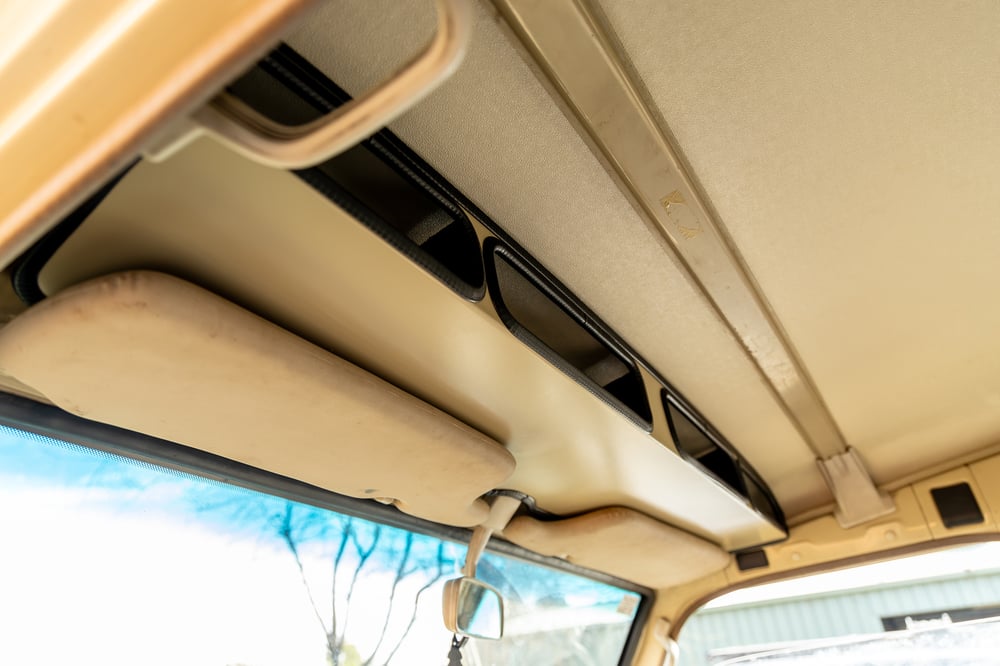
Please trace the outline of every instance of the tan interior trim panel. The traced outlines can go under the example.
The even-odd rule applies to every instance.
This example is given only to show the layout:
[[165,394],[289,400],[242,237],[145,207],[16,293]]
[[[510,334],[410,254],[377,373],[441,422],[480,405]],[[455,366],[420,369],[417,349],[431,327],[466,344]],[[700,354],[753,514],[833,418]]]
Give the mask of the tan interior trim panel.
[[[504,487],[531,495],[542,510],[565,516],[608,506],[626,506],[734,550],[782,539],[783,530],[679,455],[514,336],[493,309],[489,297],[471,303],[295,175],[253,163],[210,140],[201,139],[160,164],[138,163],[48,262],[38,278],[44,293],[55,294],[86,280],[115,272],[144,268],[160,270],[206,288],[392,383],[502,443],[517,458],[518,466]],[[666,424],[658,421],[654,432],[666,433]]]
[[653,588],[662,589],[704,576],[723,569],[731,557],[713,544],[627,508],[613,506],[564,520],[542,521],[526,516],[515,517],[503,532],[503,536],[518,545],[543,554],[562,558],[576,564],[635,581]]
[[[661,374],[728,440],[740,451],[768,483],[788,516],[831,500],[815,463],[815,455],[806,445],[739,342],[696,287],[668,245],[632,205],[550,93],[518,40],[490,3],[477,2],[475,35],[464,63],[452,79],[392,125],[391,130],[525,249],[646,361]],[[321,4],[286,43],[350,94],[358,94],[384,76],[434,29],[424,6],[387,0],[370,0],[362,4]],[[382,22],[367,21],[371,13],[386,17]]]
[[[843,529],[831,514],[792,527],[788,541],[763,548],[767,565],[742,570],[734,560],[723,571],[661,591],[653,615],[670,619],[674,636],[684,620],[700,605],[725,592],[761,584],[872,562],[885,560],[957,544],[1000,539],[1000,525],[995,508],[1000,505],[1000,455],[994,455],[981,461],[957,467],[898,489],[891,494],[898,511],[864,525]],[[934,493],[959,485],[966,485],[969,496],[974,500],[976,516],[969,520],[949,524],[943,517]]]
[[44,19],[38,15],[50,8],[40,7],[37,13],[21,12],[3,30],[31,29],[34,34],[0,62],[0,171],[5,177],[0,193],[0,266],[6,266],[91,191],[135,157],[161,125],[191,111],[277,41],[312,0],[154,0],[147,2],[116,1],[108,2],[79,2]]
[[160,273],[132,272],[87,282],[46,300],[0,331],[0,368],[44,394],[51,402],[79,416],[184,444],[350,496],[391,503],[407,513],[449,525],[472,526],[486,519],[490,508],[479,496],[503,483],[515,469],[514,457],[495,441],[369,373],[194,285]]

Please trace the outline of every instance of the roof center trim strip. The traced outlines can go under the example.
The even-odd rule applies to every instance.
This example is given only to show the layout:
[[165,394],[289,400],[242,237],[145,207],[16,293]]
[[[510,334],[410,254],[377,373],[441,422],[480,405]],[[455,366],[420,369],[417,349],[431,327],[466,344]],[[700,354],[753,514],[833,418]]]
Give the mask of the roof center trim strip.
[[626,69],[601,16],[579,0],[563,0],[541,3],[524,0],[493,0],[495,4],[543,70],[631,194],[645,220],[668,241],[699,288],[727,324],[773,390],[790,419],[819,458],[825,459],[847,451],[847,444],[824,401],[721,223],[716,219],[668,140],[667,134],[639,93],[640,87]]

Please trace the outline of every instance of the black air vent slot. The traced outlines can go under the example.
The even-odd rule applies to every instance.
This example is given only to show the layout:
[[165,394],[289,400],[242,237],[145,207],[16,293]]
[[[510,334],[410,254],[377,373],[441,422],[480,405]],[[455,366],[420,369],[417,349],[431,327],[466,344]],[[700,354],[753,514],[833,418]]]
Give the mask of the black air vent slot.
[[776,525],[784,525],[784,516],[773,497],[765,490],[766,487],[761,480],[745,468],[741,468],[743,473],[742,476],[747,492],[747,496],[753,507],[771,519]]
[[425,192],[400,175],[362,146],[357,146],[314,168],[298,172],[300,177],[417,262],[425,267],[466,298],[479,299],[483,292],[483,272],[479,249],[479,241],[471,224],[464,214],[447,210]]
[[766,552],[762,549],[755,549],[755,550],[738,553],[736,555],[736,561],[740,571],[746,571],[768,567],[769,563]]
[[985,519],[970,485],[965,482],[949,486],[930,489],[931,494],[942,521],[946,528],[951,529],[958,527],[983,523]]
[[[295,172],[302,179],[465,298],[479,300],[485,291],[479,240],[471,223],[458,204],[434,184],[422,178],[383,144],[385,137],[377,135],[316,167]],[[350,97],[307,63],[289,56],[280,48],[229,87],[228,91],[270,118],[289,125],[304,124],[348,101]]]
[[506,325],[514,334],[604,400],[647,429],[651,429],[651,414],[643,383],[635,364],[599,331],[595,321],[559,295],[556,288],[499,244],[492,244],[492,250],[488,249],[489,280],[495,307]]
[[742,480],[742,476],[736,459],[702,429],[672,395],[663,391],[663,401],[672,437],[676,447],[683,457],[697,464],[719,481],[745,497],[747,493]]
[[663,389],[661,395],[672,438],[681,456],[698,466],[728,488],[748,501],[750,505],[777,525],[784,526],[784,515],[764,483],[756,473],[690,405],[671,390]]

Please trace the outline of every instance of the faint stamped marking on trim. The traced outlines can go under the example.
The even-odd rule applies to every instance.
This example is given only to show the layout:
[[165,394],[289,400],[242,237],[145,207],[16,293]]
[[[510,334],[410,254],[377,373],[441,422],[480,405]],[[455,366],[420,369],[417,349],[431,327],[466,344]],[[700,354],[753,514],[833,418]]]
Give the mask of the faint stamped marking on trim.
[[660,201],[668,217],[683,238],[690,240],[701,234],[703,230],[701,222],[698,216],[688,205],[684,197],[678,190],[674,191],[664,197]]

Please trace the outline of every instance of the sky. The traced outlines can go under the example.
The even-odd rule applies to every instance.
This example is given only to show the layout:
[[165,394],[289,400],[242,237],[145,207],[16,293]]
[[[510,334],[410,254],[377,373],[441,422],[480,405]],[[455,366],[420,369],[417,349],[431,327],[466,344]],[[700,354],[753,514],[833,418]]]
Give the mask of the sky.
[[[86,665],[326,666],[324,635],[308,594],[328,624],[331,601],[332,559],[340,532],[321,538],[303,538],[298,546],[308,589],[286,544],[279,539],[274,518],[286,505],[284,500],[110,457],[78,447],[27,437],[0,425],[0,575],[0,663],[25,666]],[[531,579],[525,572],[531,565],[490,555],[496,575],[508,577],[528,606],[552,591],[552,581],[562,580],[563,604],[582,608],[617,607],[624,593],[611,587],[545,569]],[[372,646],[381,632],[394,573],[385,565],[366,567],[351,605],[349,641]],[[451,638],[441,621],[441,580],[422,597],[420,613],[397,663],[444,664]],[[398,587],[395,608],[406,608],[424,580],[414,575]],[[449,576],[457,575],[464,546],[447,544]],[[401,633],[409,614],[391,615],[390,631]],[[436,555],[436,538],[420,536],[417,545]],[[382,545],[406,533],[398,529],[383,528]],[[297,504],[298,515],[313,516],[324,512]],[[344,590],[354,567],[344,567],[339,582]],[[345,562],[356,556],[348,549]]]
[[[0,663],[23,664],[177,665],[326,665],[324,639],[296,565],[286,546],[271,534],[260,536],[260,525],[251,531],[225,502],[253,500],[253,493],[109,459],[95,458],[77,448],[25,446],[6,430],[0,436],[0,534],[6,535],[0,548]],[[329,608],[330,562],[326,544],[306,544],[300,552],[319,606]],[[438,612],[422,613],[410,637],[420,638],[429,652],[445,655],[451,637],[444,629]],[[354,603],[351,637],[363,643],[379,632],[384,616],[376,602],[367,618],[358,609],[367,604]],[[356,596],[384,594],[393,576],[388,573],[365,576]],[[199,511],[196,501],[201,494],[222,507],[217,511]],[[423,601],[439,605],[441,590],[430,590]]]

